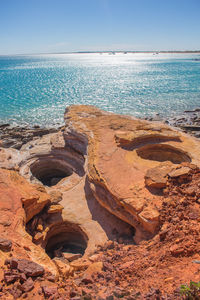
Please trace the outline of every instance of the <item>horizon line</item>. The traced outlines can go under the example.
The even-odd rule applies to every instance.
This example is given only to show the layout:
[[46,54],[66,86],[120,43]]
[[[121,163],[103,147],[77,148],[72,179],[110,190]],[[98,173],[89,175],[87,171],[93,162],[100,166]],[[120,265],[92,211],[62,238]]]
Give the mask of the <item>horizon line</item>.
[[0,56],[8,56],[27,55],[37,55],[54,54],[77,54],[96,53],[127,53],[158,53],[156,54],[163,53],[200,53],[200,50],[98,50],[94,51],[86,50],[82,50],[78,51],[70,51],[52,52],[46,52],[28,53],[22,53],[4,54],[0,54]]

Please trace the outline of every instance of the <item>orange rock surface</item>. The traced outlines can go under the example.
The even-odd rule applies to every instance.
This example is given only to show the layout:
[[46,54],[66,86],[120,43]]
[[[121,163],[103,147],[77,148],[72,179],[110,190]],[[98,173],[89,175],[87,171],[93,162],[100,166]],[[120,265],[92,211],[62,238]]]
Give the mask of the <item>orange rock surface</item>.
[[199,155],[199,141],[173,129],[163,124],[150,122],[104,112],[95,107],[81,106],[72,106],[67,111],[65,115],[66,125],[67,123],[66,133],[71,132],[78,132],[87,137],[88,141],[88,177],[90,185],[94,195],[99,202],[103,206],[113,214],[136,228],[135,241],[138,242],[142,239],[151,237],[159,227],[159,214],[158,209],[161,204],[159,193],[155,193],[145,185],[145,179],[147,172],[156,167],[161,170],[164,162],[169,162],[168,172],[179,167],[179,163],[192,162],[198,165],[200,164]]
[[30,259],[48,268],[55,274],[57,273],[55,266],[51,261],[47,255],[44,255],[39,248],[33,243],[30,235],[26,232],[25,228],[26,222],[44,208],[44,206],[51,200],[48,194],[44,192],[40,192],[37,188],[32,185],[14,171],[0,169],[0,216],[0,232],[1,238],[9,239],[12,243],[12,247],[11,252],[5,252],[0,250],[0,264],[4,265],[5,259],[14,256]]
[[[27,289],[30,298],[37,299],[52,297],[56,299],[74,299],[69,295],[91,294],[92,299],[105,299],[111,294],[118,298],[117,294],[124,293],[124,299],[129,296],[124,290],[130,290],[130,284],[134,286],[134,292],[147,293],[151,287],[159,288],[161,295],[165,288],[170,295],[185,280],[193,279],[199,281],[199,273],[198,264],[191,261],[199,261],[199,218],[200,160],[199,155],[200,141],[161,123],[141,120],[105,112],[93,106],[72,106],[66,109],[65,118],[66,125],[59,131],[28,142],[20,150],[0,148],[0,264],[2,268],[0,276],[4,285],[2,295],[21,298]],[[41,275],[45,284],[40,284],[40,280],[19,270],[15,259],[24,259],[21,264],[25,266],[31,261],[41,266],[34,265],[36,269],[45,268],[45,274]],[[183,266],[187,274],[180,273]],[[120,286],[121,291],[116,290],[116,284]],[[76,283],[74,278],[79,278]],[[69,258],[73,257],[71,263]]]

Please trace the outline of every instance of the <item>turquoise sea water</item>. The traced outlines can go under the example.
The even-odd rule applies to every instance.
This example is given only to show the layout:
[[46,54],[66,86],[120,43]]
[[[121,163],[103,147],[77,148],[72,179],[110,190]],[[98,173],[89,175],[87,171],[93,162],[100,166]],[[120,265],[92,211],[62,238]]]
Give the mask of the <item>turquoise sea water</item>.
[[0,56],[0,123],[36,124],[50,126],[63,122],[63,114],[66,106],[73,104],[92,104],[109,111],[124,114],[129,114],[139,117],[160,113],[165,116],[169,116],[180,113],[187,109],[192,109],[200,106],[200,61],[194,59],[200,59],[200,54],[123,54],[110,55],[106,54],[67,54],[23,56]]

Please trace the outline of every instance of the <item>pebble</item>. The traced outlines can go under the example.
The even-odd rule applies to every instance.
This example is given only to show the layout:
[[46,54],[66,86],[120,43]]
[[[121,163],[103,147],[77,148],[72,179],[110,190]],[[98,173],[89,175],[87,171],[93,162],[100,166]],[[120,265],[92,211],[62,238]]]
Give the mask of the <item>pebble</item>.
[[198,264],[200,264],[200,260],[194,260],[191,262]]

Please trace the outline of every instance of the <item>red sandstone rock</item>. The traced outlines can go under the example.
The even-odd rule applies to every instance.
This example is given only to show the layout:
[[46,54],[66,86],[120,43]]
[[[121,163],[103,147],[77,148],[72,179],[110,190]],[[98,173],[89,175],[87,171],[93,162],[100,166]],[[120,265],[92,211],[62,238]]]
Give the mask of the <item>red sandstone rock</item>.
[[21,288],[23,292],[27,292],[31,291],[34,287],[34,283],[31,277],[29,277],[21,286]]
[[43,267],[39,265],[34,262],[23,259],[20,259],[18,262],[18,264],[17,269],[21,272],[25,274],[27,275],[25,276],[30,276],[32,277],[39,276],[44,274],[44,269]]
[[173,171],[169,172],[169,176],[173,178],[183,176],[187,177],[189,173],[191,170],[189,167],[182,167],[180,168],[174,169]]
[[18,272],[16,271],[5,271],[4,274],[4,279],[7,284],[13,283],[14,282],[20,278],[20,276]]
[[[198,167],[190,166],[190,160],[199,166],[199,142],[162,124],[156,124],[106,113],[93,107],[71,107],[65,116],[67,125],[57,137],[46,136],[23,147],[23,152],[14,152],[9,163],[0,158],[0,165],[17,170],[27,179],[36,182],[30,172],[30,163],[37,163],[38,156],[48,159],[54,157],[56,167],[58,157],[65,157],[64,163],[73,167],[74,173],[52,187],[33,186],[15,172],[0,169],[0,233],[3,240],[8,237],[12,244],[12,255],[21,259],[13,259],[8,263],[9,254],[0,250],[0,265],[11,270],[0,270],[0,278],[4,275],[3,283],[15,297],[21,296],[20,287],[27,282],[26,276],[37,276],[37,270],[23,262],[22,267],[18,269],[19,262],[24,260],[37,262],[54,273],[58,268],[60,279],[53,288],[58,288],[64,299],[68,299],[72,285],[78,297],[82,297],[82,286],[86,285],[90,291],[84,290],[93,300],[98,294],[123,296],[124,291],[130,291],[130,297],[141,296],[144,300],[146,295],[161,297],[161,291],[172,294],[175,288],[179,287],[182,282],[199,281],[198,264],[191,262],[200,259],[199,254],[200,210],[199,205],[200,189],[200,172]],[[81,233],[78,237],[83,237],[86,244],[85,257],[73,262],[69,265],[60,260],[52,262],[43,250],[50,240],[49,249],[57,237],[58,243],[65,232],[72,238],[75,233]],[[135,240],[139,245],[133,245],[133,239],[129,240],[130,245],[123,245],[124,240],[118,232],[124,226],[123,221],[136,228]],[[92,277],[85,269],[90,269],[91,262],[86,259],[88,255],[92,255],[96,249],[96,256],[100,258],[104,268],[92,268]],[[36,280],[34,289],[29,291],[27,298],[38,300],[45,298],[40,291],[41,282]],[[46,205],[61,202],[63,209],[59,216],[53,213],[49,215]],[[147,179],[151,181],[145,185],[160,184],[166,187],[163,193],[152,192],[144,186]],[[159,173],[159,169],[169,160],[175,171],[168,178],[166,170]],[[41,235],[40,246],[33,244],[31,235],[35,236],[39,230]],[[47,297],[59,299],[57,294],[47,290]],[[121,244],[110,241],[103,247],[108,238],[117,239]],[[62,195],[52,196],[51,192],[60,190]],[[25,230],[25,222],[28,222],[29,235]],[[50,282],[41,277],[47,287]],[[156,287],[149,294],[149,286]],[[22,160],[17,167],[17,156]],[[7,154],[2,152],[3,157],[7,159]],[[3,293],[8,297],[3,286]],[[120,289],[115,289],[118,284]],[[36,169],[40,166],[40,160]],[[58,201],[52,199],[58,197]],[[7,258],[7,264],[3,264]],[[170,278],[174,278],[172,283]]]
[[36,263],[25,259],[11,259],[11,260],[10,264],[11,268],[16,269],[22,273],[23,273],[27,276],[29,276],[34,277],[39,276],[44,274],[44,268]]
[[47,299],[56,294],[57,292],[57,287],[56,286],[54,287],[43,286],[42,288],[45,298],[47,298]]
[[93,282],[92,276],[90,274],[86,274],[86,273],[83,275],[82,282],[83,283],[87,285],[88,284],[92,284]]
[[66,253],[68,252],[65,253],[64,251],[63,256],[63,257],[69,261],[70,262],[71,262],[82,257],[82,255],[77,253],[78,254],[74,253]]
[[95,262],[91,264],[90,264],[86,271],[85,270],[84,274],[92,274],[96,272],[101,272],[103,269],[103,263],[101,262]]
[[0,250],[5,251],[10,251],[12,246],[12,241],[11,241],[7,239],[0,238]]
[[17,299],[22,295],[21,286],[21,285],[17,283],[16,285],[12,285],[14,286],[10,289],[9,290],[10,294],[13,295],[14,300],[15,299]]
[[174,168],[174,165],[173,164],[169,162],[164,162],[166,163],[162,163],[156,167],[151,169],[148,169],[146,174],[145,177],[145,182],[146,186],[153,188],[162,188],[166,187],[168,177],[168,173]]
[[52,204],[49,208],[47,212],[49,213],[47,214],[61,213],[63,209],[63,206],[59,204],[54,205]]

